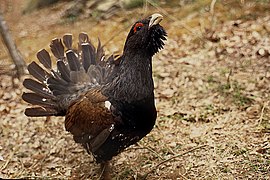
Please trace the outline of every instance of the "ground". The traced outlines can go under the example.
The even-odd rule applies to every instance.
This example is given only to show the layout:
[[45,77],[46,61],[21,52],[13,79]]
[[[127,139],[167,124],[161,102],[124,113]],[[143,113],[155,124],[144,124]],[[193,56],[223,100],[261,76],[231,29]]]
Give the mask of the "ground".
[[[269,101],[270,85],[270,76],[269,72],[270,64],[270,14],[269,1],[217,1],[196,1],[183,7],[177,6],[152,6],[148,4],[141,13],[137,13],[140,9],[127,11],[123,10],[108,19],[85,18],[75,22],[61,19],[62,8],[67,5],[63,3],[46,9],[42,9],[22,16],[17,9],[21,7],[21,1],[13,0],[14,4],[8,5],[9,8],[4,14],[19,50],[28,62],[36,60],[35,53],[42,48],[48,49],[49,41],[54,37],[61,37],[66,31],[75,35],[84,30],[92,37],[93,42],[97,42],[97,36],[104,43],[108,54],[121,51],[129,26],[140,17],[157,11],[165,15],[162,24],[168,32],[168,40],[164,49],[153,60],[156,101],[158,112],[158,118],[154,130],[137,144],[127,149],[111,161],[114,179],[258,179],[270,179],[270,106]],[[0,104],[0,178],[63,179],[98,179],[100,174],[99,167],[80,145],[76,144],[69,133],[64,130],[64,118],[29,118],[24,115],[24,110],[28,105],[19,98],[24,90],[21,84],[22,80],[15,79],[14,87],[10,77],[1,75]],[[1,43],[1,61],[8,59]]]

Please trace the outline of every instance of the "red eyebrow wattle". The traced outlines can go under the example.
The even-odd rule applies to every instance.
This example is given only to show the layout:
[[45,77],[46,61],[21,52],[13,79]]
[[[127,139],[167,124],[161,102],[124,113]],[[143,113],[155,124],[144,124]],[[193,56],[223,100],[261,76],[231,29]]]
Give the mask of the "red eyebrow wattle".
[[133,29],[135,34],[136,30],[137,32],[137,27],[141,27],[145,25],[142,23],[136,23]]

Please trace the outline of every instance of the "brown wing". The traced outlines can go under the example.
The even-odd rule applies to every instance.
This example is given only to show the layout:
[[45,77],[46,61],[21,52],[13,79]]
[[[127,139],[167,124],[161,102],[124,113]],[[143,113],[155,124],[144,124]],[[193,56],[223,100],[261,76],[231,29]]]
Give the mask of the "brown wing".
[[74,137],[74,139],[77,143],[81,143],[85,146],[88,151],[95,152],[107,139],[114,128],[115,123],[116,123],[115,119],[109,109],[105,107],[105,101],[108,99],[97,89],[93,89],[88,91],[84,97],[79,101],[72,104],[68,109],[66,116],[65,122],[65,126],[66,130],[72,133]]

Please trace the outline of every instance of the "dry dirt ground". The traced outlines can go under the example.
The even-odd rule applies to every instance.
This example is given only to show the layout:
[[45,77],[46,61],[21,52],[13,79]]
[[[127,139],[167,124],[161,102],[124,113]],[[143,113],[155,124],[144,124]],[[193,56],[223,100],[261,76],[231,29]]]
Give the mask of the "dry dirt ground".
[[[168,32],[168,40],[165,48],[153,59],[156,100],[158,115],[156,126],[150,134],[137,144],[129,148],[113,159],[112,164],[113,175],[114,179],[229,179],[270,179],[270,106],[269,102],[270,84],[270,12],[269,1],[243,1],[239,2],[225,1],[217,2],[211,9],[210,2],[202,1],[206,4],[193,3],[184,7],[147,7],[147,15],[157,11],[163,13],[165,18],[162,23]],[[70,134],[63,129],[64,118],[28,118],[22,113],[28,105],[19,98],[24,90],[21,84],[22,80],[15,80],[15,87],[12,87],[11,78],[6,76],[1,76],[0,105],[0,177],[5,178],[54,179],[98,179],[99,175],[98,166],[79,144],[75,144]],[[11,32],[23,57],[29,61],[35,59],[34,55],[40,48],[47,48],[51,38],[61,36],[66,32],[77,34],[82,31],[88,32],[95,43],[97,35],[105,42],[108,53],[120,51],[123,45],[124,39],[128,32],[128,27],[146,11],[138,14],[139,8],[132,11],[121,11],[110,19],[104,20],[99,20],[91,18],[79,20],[73,23],[61,18],[63,4],[22,16],[13,4],[4,14],[10,26]],[[1,62],[7,59],[6,52],[1,44]],[[14,0],[15,4],[22,2]]]

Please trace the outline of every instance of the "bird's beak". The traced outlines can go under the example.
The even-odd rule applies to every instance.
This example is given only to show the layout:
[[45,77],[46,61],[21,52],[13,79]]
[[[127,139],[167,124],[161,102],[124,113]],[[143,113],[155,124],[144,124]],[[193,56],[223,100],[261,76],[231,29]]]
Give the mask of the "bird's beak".
[[158,24],[162,21],[163,17],[161,14],[156,13],[150,16],[150,20],[148,29],[149,29],[153,26]]

